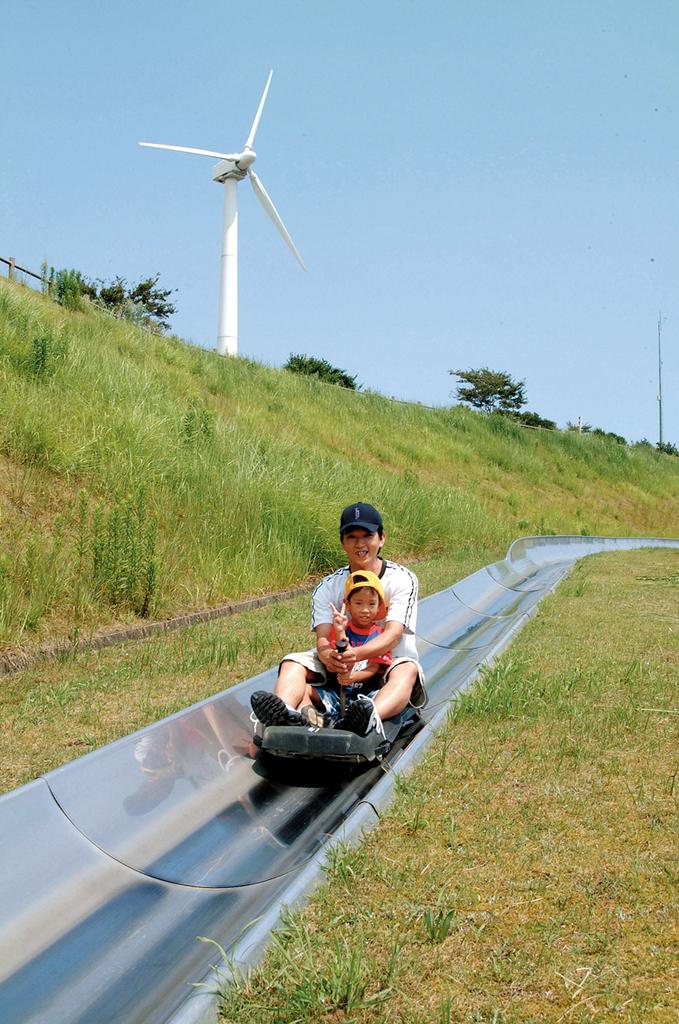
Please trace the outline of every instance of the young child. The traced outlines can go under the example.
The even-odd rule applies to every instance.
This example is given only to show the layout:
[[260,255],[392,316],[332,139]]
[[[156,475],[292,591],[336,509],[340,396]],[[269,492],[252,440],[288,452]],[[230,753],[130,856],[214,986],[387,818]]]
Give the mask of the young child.
[[[384,620],[387,612],[383,587],[378,577],[373,572],[360,570],[349,574],[345,588],[344,602],[339,610],[332,604],[333,626],[330,639],[336,650],[343,651],[349,646],[360,647],[383,632],[383,627],[378,624],[378,620]],[[373,659],[358,660],[349,672],[337,675],[328,674],[323,685],[316,685],[316,690],[329,717],[342,725],[347,709],[359,696],[371,696],[380,689],[381,679],[392,660],[392,653],[388,652]]]

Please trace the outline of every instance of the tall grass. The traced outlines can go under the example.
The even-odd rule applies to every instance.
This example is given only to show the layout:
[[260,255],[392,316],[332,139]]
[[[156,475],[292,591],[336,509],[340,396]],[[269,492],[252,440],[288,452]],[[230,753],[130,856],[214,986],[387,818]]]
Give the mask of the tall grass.
[[[432,411],[393,403],[376,394],[361,395],[240,359],[225,359],[172,338],[153,337],[92,311],[70,312],[27,290],[2,282],[0,289],[0,505],[4,550],[12,553],[0,575],[0,646],[54,633],[67,634],[76,621],[87,627],[122,618],[164,614],[289,585],[337,563],[337,510],[360,497],[381,507],[388,525],[388,554],[403,559],[447,549],[463,558],[476,551],[481,561],[497,556],[517,533],[556,532],[674,533],[678,526],[679,461],[647,451],[636,452],[597,438],[531,431],[459,408]],[[89,509],[86,528],[82,521],[82,501]],[[143,517],[135,511],[143,494]]]

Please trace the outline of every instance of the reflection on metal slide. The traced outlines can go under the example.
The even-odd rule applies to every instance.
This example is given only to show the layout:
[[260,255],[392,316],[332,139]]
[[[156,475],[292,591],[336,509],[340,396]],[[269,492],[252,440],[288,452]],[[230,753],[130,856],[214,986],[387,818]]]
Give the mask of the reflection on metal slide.
[[575,560],[591,553],[659,546],[679,548],[678,540],[580,537],[543,537],[517,540],[503,559],[420,603],[418,645],[430,695],[423,729],[407,744],[395,745],[385,763],[340,783],[310,776],[307,785],[290,785],[264,775],[253,756],[249,698],[253,690],[273,688],[274,669],[52,772],[0,799],[0,1018],[4,1024],[143,1024],[188,1024],[215,1019],[215,1000],[191,985],[206,978],[216,957],[213,946],[196,940],[199,934],[217,939],[242,965],[257,959],[282,906],[305,898],[317,879],[330,837],[346,838],[374,824],[394,785],[393,769],[408,770],[444,719],[449,700],[472,680],[481,666],[505,647],[539,602],[567,573]]

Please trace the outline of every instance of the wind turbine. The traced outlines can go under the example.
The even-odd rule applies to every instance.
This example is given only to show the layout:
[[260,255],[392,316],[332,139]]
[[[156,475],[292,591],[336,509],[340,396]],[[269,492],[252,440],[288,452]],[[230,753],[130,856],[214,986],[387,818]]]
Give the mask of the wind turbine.
[[224,185],[224,210],[222,240],[217,352],[222,355],[236,355],[238,348],[238,234],[237,185],[247,176],[257,197],[303,270],[307,269],[279,214],[260,180],[252,169],[256,154],[252,147],[270,86],[273,70],[269,74],[248,136],[242,152],[229,154],[196,148],[144,142],[139,142],[141,146],[206,156],[220,159],[213,169],[212,180]]

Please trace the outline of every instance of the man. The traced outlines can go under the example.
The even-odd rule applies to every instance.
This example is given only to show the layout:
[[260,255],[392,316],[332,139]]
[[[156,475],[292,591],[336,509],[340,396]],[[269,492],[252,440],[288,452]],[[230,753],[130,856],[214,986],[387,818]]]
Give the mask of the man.
[[[255,716],[264,726],[314,724],[313,708],[323,709],[322,691],[328,672],[344,676],[358,660],[373,659],[388,652],[393,654],[392,662],[383,677],[383,683],[372,699],[362,698],[351,704],[335,726],[362,735],[374,728],[379,728],[381,719],[397,717],[410,704],[421,708],[426,701],[422,669],[418,662],[415,642],[418,584],[417,578],[409,569],[382,558],[381,551],[386,539],[381,514],[372,506],[360,501],[342,510],[340,522],[340,541],[350,564],[325,577],[312,593],[312,628],[316,634],[316,647],[309,651],[290,654],[282,660],[274,693],[259,691],[252,696],[251,701]],[[362,570],[375,573],[382,585],[388,610],[382,632],[358,649],[350,647],[339,653],[331,641],[334,609],[341,607],[348,575]]]

